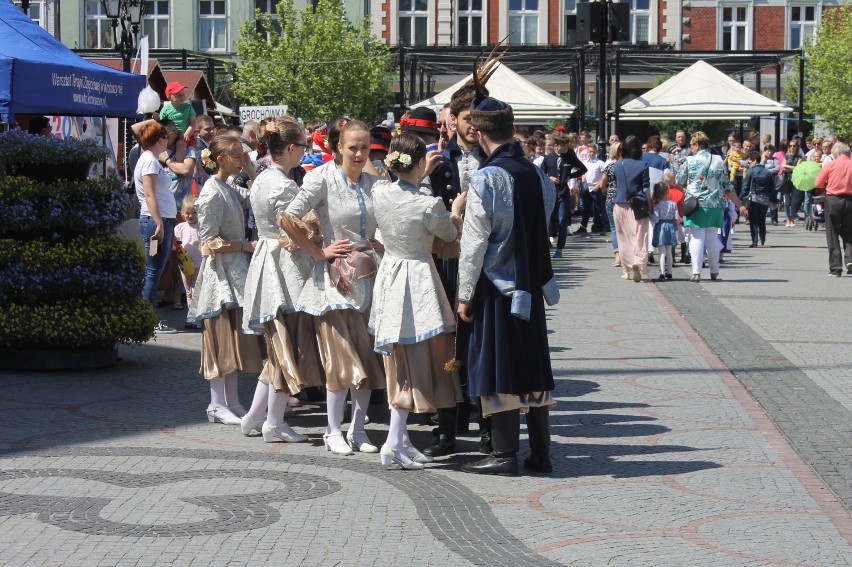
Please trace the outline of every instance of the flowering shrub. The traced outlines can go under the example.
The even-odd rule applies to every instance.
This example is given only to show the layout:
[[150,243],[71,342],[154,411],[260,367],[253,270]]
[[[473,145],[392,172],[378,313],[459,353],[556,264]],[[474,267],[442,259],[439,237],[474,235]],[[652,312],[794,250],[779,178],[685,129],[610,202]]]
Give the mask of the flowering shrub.
[[0,303],[9,302],[31,304],[67,298],[99,297],[105,299],[117,299],[140,295],[145,269],[145,256],[138,243],[115,236],[101,239],[79,237],[69,241],[52,244],[41,240],[24,241],[0,240]]
[[58,168],[64,167],[68,164],[89,164],[106,159],[109,150],[100,146],[93,140],[80,140],[73,138],[59,138],[30,134],[21,130],[9,130],[0,134],[0,168],[13,175],[32,166],[36,166],[41,169]]
[[48,304],[26,305],[14,303],[0,303],[0,349],[36,349],[45,350],[92,349],[113,348],[116,343],[139,344],[148,341],[153,335],[158,320],[152,306],[139,295],[131,299],[126,298],[116,301],[105,301],[99,298],[81,299],[64,299]]
[[0,238],[61,240],[83,235],[94,238],[113,234],[125,219],[130,204],[128,196],[116,179],[59,180],[52,182],[41,182],[22,177],[11,176],[0,179]]

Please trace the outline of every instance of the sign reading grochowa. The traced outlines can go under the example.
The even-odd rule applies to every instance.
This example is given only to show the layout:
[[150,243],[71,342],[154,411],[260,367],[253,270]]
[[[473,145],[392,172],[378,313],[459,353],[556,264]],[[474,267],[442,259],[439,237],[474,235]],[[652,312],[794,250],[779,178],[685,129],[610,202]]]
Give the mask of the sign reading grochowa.
[[249,120],[255,120],[259,121],[264,119],[277,117],[287,113],[288,105],[276,105],[272,106],[245,106],[240,108],[240,121],[242,125]]

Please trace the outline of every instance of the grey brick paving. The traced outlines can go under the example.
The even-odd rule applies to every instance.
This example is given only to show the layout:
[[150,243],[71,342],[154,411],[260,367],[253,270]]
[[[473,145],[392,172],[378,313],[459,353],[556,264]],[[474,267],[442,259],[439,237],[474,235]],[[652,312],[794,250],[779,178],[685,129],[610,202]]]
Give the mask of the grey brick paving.
[[[206,423],[207,386],[197,375],[199,334],[189,333],[159,337],[155,344],[120,351],[123,361],[114,368],[92,372],[0,374],[0,408],[9,426],[0,427],[0,565],[454,565],[840,566],[850,564],[850,518],[823,483],[797,456],[725,366],[776,381],[778,373],[800,373],[790,392],[767,387],[791,417],[818,425],[847,408],[850,329],[843,313],[849,298],[847,280],[815,279],[825,258],[782,243],[800,236],[772,230],[770,240],[776,247],[729,256],[721,281],[699,286],[677,281],[658,286],[623,282],[611,267],[608,244],[599,238],[573,238],[566,258],[555,263],[564,301],[548,313],[558,404],[552,411],[554,474],[494,479],[459,473],[459,464],[477,457],[475,436],[459,438],[462,452],[415,473],[382,468],[372,454],[336,458],[322,449],[323,405],[306,403],[289,422],[312,438],[306,445],[264,444],[257,436],[243,437],[235,428]],[[701,306],[677,304],[680,291],[707,294],[716,329],[705,329],[706,343],[689,327]],[[387,410],[379,405],[370,408],[369,434],[379,443],[386,433]],[[836,468],[820,472],[829,484],[850,462],[849,444],[831,456]],[[430,427],[412,416],[412,439],[421,446],[430,442]],[[801,441],[829,454],[818,435],[805,431]],[[240,380],[244,402],[250,400],[254,379]],[[820,252],[815,234],[794,242]],[[806,255],[799,272],[788,267],[801,253]],[[810,379],[812,392],[799,395],[802,380]],[[162,312],[178,326],[176,313]]]

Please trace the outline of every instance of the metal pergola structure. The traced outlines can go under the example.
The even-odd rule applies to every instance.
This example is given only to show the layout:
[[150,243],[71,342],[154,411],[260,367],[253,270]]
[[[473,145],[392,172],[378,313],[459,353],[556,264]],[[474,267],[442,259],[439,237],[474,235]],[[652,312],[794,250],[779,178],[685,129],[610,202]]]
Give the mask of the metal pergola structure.
[[[781,99],[781,77],[785,63],[799,55],[799,98],[797,102],[798,130],[803,131],[803,96],[804,58],[799,50],[763,50],[743,51],[701,50],[675,51],[669,43],[656,46],[606,45],[588,44],[572,46],[545,45],[529,46],[508,46],[502,61],[520,75],[547,74],[565,76],[571,86],[570,102],[577,107],[578,129],[585,129],[586,110],[582,87],[590,74],[596,77],[598,97],[598,121],[605,126],[599,133],[599,139],[606,139],[610,133],[610,122],[607,118],[613,118],[612,129],[618,131],[621,100],[621,79],[626,75],[657,75],[676,74],[701,59],[728,75],[743,80],[746,75],[754,74],[756,87],[759,91],[765,70],[774,70],[776,99]],[[434,94],[435,75],[462,75],[471,73],[476,57],[484,51],[488,52],[494,46],[400,46],[392,49],[392,55],[399,71],[399,90],[398,109],[403,112],[410,104]],[[780,139],[780,122],[776,120],[775,140]],[[602,69],[600,63],[602,57],[606,63]]]

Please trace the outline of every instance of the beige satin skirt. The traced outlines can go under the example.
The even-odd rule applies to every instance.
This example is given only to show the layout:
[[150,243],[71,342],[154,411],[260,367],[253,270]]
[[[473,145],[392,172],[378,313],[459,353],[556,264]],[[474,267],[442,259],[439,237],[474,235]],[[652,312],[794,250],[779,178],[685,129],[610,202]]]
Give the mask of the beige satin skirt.
[[326,388],[331,391],[338,391],[354,387],[358,389],[381,389],[385,387],[385,377],[377,355],[373,350],[373,337],[368,333],[365,315],[351,309],[333,310],[315,319],[320,354],[326,379]]
[[494,394],[480,397],[482,412],[483,417],[489,417],[496,413],[515,410],[519,410],[523,413],[527,413],[530,407],[539,407],[552,406],[556,404],[550,391],[540,391],[520,395],[508,394]]
[[288,391],[292,396],[297,394],[306,387],[318,387],[323,385],[322,368],[320,361],[316,334],[313,317],[307,314],[298,312],[285,315],[281,314],[275,319],[264,324],[267,354],[267,361],[259,377],[260,381],[266,384],[272,384],[276,392]]
[[218,316],[202,320],[202,340],[200,373],[208,380],[221,379],[224,375],[237,371],[248,373],[259,373],[262,369],[262,362],[265,357],[263,338],[256,335],[248,335],[241,332],[242,316],[242,308],[224,310]]
[[397,408],[406,409],[414,413],[433,413],[439,408],[453,407],[463,399],[457,372],[447,372],[443,367],[455,354],[453,334],[445,333],[412,345],[395,344],[392,354],[383,358],[387,379],[387,392],[390,405]]

